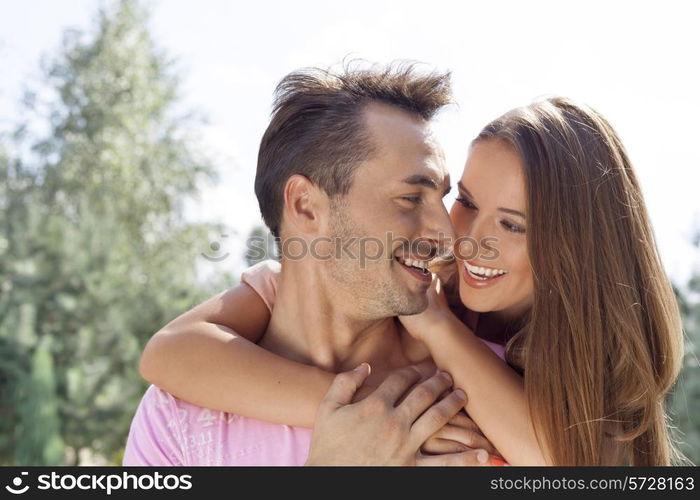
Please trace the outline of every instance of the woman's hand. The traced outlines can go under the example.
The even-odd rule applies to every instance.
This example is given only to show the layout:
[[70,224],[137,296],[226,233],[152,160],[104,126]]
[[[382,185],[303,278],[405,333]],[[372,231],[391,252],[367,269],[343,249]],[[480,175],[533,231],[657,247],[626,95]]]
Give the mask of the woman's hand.
[[[477,451],[484,450],[488,455],[488,464],[493,465],[502,465],[505,463],[502,457],[484,435],[472,419],[463,412],[459,412],[444,426],[427,440],[421,447],[421,452],[427,455],[434,455],[458,453],[475,450]],[[480,465],[487,463],[484,459]]]
[[408,316],[398,316],[401,322],[411,336],[424,342],[430,331],[435,328],[437,324],[441,324],[451,319],[455,318],[449,307],[442,285],[441,281],[437,274],[433,274],[433,278],[430,286],[427,292],[428,300],[428,307],[422,313]]

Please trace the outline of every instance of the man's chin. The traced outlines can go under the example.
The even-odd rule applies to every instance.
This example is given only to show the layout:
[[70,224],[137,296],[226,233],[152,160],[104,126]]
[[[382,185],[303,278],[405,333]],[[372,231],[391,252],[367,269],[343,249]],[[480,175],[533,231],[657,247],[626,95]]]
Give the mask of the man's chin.
[[428,300],[425,294],[421,297],[407,297],[407,299],[402,305],[399,312],[395,315],[402,316],[409,316],[419,314],[423,312],[427,309],[428,305]]

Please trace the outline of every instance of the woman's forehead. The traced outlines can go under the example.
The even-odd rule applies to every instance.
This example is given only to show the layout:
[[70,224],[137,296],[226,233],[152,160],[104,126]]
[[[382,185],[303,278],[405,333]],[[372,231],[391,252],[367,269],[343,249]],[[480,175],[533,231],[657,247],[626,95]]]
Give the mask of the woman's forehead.
[[481,200],[475,200],[485,204],[491,201],[498,203],[508,202],[524,205],[525,199],[525,187],[523,166],[519,155],[510,147],[501,141],[489,141],[476,142],[471,149],[460,182],[475,198],[485,198]]

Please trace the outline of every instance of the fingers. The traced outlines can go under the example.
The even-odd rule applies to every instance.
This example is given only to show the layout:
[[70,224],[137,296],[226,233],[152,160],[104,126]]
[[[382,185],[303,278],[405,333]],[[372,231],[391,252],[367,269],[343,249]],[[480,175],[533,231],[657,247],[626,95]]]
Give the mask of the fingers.
[[382,400],[392,407],[407,391],[410,388],[420,379],[421,375],[414,367],[407,367],[396,371],[387,377],[377,389],[372,396],[368,397],[366,400],[373,398]]
[[431,284],[428,289],[427,294],[429,301],[432,303],[438,300],[439,295],[441,287],[440,280],[436,273],[432,273],[432,277]]
[[[475,430],[463,427],[447,424],[432,436],[431,438],[443,440],[460,444],[467,448],[476,449],[483,449],[492,455],[497,455],[498,453],[491,443],[479,432]],[[455,450],[459,452],[464,450]],[[440,453],[438,452],[430,452],[433,453]]]
[[420,454],[416,460],[416,465],[421,466],[482,466],[491,465],[489,454],[484,450],[469,450],[461,452],[436,455],[426,455]]
[[442,283],[438,275],[434,273],[433,281],[435,292],[439,295],[442,291]]
[[433,274],[431,285],[428,293],[429,295],[429,300],[436,303],[437,305],[446,306],[447,304],[447,298],[443,290],[443,285],[441,280],[438,274]]
[[353,370],[336,375],[333,381],[320,406],[333,409],[350,404],[355,393],[369,375],[371,370],[370,365],[366,363],[363,363]]
[[455,453],[461,452],[470,449],[484,449],[490,454],[496,457],[500,457],[499,453],[474,422],[464,412],[460,411],[453,417],[448,424],[444,426],[435,433],[422,445],[421,450],[426,453],[434,454]]
[[449,423],[457,426],[462,427],[480,432],[479,428],[473,420],[464,412],[460,411],[451,419]]
[[417,439],[417,448],[451,420],[464,405],[467,399],[466,394],[461,389],[457,389],[437,403],[432,406],[426,411],[416,420],[411,429],[411,439]]
[[447,439],[443,439],[432,435],[423,445],[420,451],[424,453],[433,455],[440,454],[461,453],[459,452],[467,451],[468,447],[457,441]]
[[427,380],[415,386],[396,409],[400,412],[412,423],[436,401],[452,384],[452,378],[445,372],[439,372]]
[[427,360],[414,365],[413,364],[413,368],[417,370],[421,375],[421,381],[429,378],[437,373],[437,369],[434,363],[430,360]]
[[442,288],[442,285],[438,275],[435,272],[432,276],[431,286],[430,288],[430,292],[433,297],[437,297],[440,293]]

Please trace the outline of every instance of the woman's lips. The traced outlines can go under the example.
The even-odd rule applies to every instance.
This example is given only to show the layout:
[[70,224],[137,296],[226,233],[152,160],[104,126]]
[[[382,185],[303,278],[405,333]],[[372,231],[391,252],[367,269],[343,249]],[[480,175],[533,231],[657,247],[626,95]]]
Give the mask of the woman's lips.
[[477,266],[462,260],[461,265],[461,275],[466,284],[475,289],[483,289],[492,286],[501,280],[507,273],[506,270],[494,268],[486,268],[482,266]]

